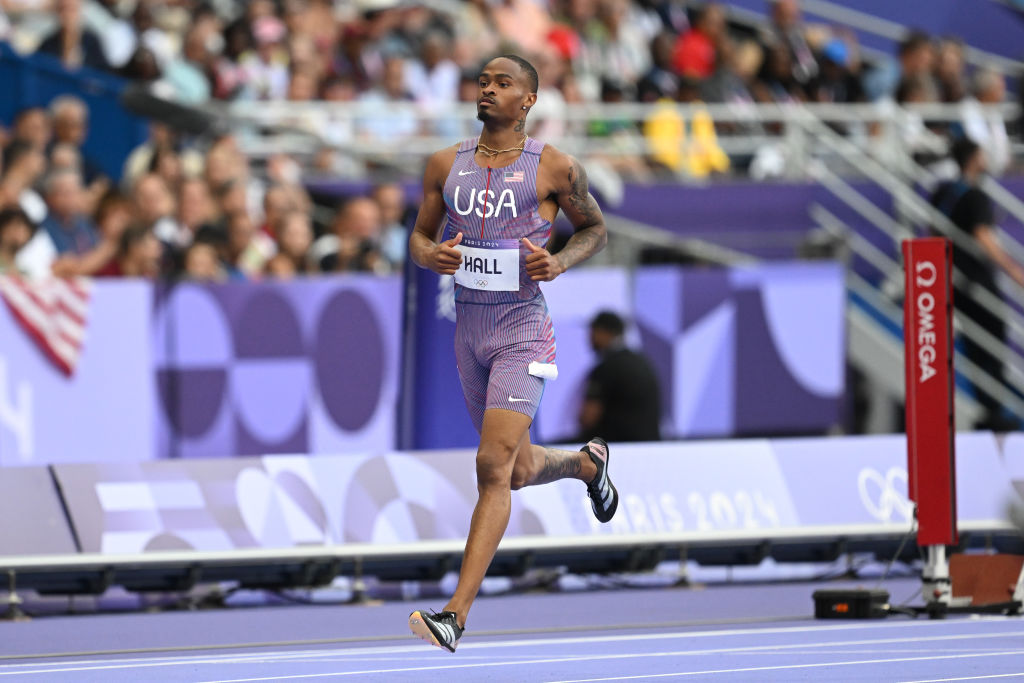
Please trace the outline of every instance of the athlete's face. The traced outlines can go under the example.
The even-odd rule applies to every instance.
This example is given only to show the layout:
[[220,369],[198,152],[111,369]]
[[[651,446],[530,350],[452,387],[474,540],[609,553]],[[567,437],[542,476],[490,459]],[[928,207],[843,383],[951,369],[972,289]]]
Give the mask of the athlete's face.
[[508,59],[498,58],[488,63],[479,75],[477,97],[478,119],[485,122],[493,120],[513,120],[524,118],[528,109],[536,101],[536,95],[530,92],[525,75],[518,64]]

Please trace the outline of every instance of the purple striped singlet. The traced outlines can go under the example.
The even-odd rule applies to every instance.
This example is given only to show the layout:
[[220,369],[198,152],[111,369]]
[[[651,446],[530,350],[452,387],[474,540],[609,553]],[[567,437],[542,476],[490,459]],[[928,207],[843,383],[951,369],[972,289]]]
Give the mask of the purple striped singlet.
[[[461,142],[443,190],[447,219],[443,240],[447,240],[462,232],[463,262],[455,289],[457,322],[455,340],[456,359],[467,407],[478,433],[481,429],[485,409],[497,408],[511,410],[535,417],[546,381],[527,372],[531,362],[555,363],[555,337],[547,306],[538,284],[525,273],[525,258],[529,251],[519,240],[525,236],[536,246],[546,245],[552,225],[538,215],[537,171],[544,144],[528,137],[520,157],[505,168],[480,167],[475,160],[477,138]],[[518,249],[518,264],[486,257],[492,249]],[[491,286],[504,275],[507,287],[500,292],[478,288]],[[509,271],[517,269],[518,279]],[[483,256],[470,259],[469,253]]]

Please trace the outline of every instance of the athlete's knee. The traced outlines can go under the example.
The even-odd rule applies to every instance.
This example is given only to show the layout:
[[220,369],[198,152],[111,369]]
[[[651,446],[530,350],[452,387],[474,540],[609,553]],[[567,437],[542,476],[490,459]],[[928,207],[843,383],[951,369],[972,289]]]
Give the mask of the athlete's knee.
[[489,440],[481,445],[477,453],[476,464],[478,487],[496,486],[509,487],[511,483],[514,464],[515,451],[517,444],[513,442],[508,442]]

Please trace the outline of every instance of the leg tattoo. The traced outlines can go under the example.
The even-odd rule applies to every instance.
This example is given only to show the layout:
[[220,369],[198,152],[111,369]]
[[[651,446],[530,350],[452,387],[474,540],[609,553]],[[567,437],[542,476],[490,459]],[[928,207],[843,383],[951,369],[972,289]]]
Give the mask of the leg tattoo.
[[560,450],[551,448],[544,448],[544,464],[530,483],[531,485],[542,484],[566,478],[580,478],[583,463],[582,458],[587,456],[581,452]]

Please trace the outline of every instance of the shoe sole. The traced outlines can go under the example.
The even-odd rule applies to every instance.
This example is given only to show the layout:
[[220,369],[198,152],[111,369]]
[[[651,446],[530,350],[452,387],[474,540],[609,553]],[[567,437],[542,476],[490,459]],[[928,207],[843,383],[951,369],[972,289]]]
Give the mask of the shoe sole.
[[425,619],[418,610],[412,613],[409,618],[409,626],[412,632],[423,640],[441,649],[454,653],[456,648],[450,648],[436,637],[430,628]]

